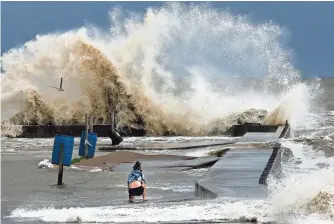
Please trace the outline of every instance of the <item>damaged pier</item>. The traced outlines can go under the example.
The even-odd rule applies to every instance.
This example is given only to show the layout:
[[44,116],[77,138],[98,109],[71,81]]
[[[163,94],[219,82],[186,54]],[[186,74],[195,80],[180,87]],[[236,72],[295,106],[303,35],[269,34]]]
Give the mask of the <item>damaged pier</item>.
[[[234,143],[240,146],[233,148],[233,144],[228,146],[232,148],[226,152],[222,158],[215,163],[204,177],[196,181],[195,186],[195,195],[200,198],[207,199],[209,198],[224,197],[258,198],[266,197],[267,193],[267,189],[265,186],[270,175],[277,175],[279,169],[282,151],[279,145],[276,144],[274,147],[249,147],[251,148],[241,147],[242,144],[274,142],[280,138],[288,137],[290,133],[290,127],[288,123],[287,124],[274,128],[270,125],[266,131],[265,126],[254,128],[249,132],[246,130],[243,136]],[[240,131],[241,127],[239,127],[239,133],[244,131]]]

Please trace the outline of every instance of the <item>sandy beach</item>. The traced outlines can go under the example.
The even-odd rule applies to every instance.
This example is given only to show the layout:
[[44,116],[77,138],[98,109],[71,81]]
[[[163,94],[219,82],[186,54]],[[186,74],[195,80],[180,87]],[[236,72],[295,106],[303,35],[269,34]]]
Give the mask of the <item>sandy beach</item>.
[[97,156],[91,159],[86,160],[84,159],[74,165],[78,166],[86,166],[97,167],[101,168],[108,167],[123,163],[134,163],[139,160],[146,160],[150,161],[159,160],[188,160],[196,158],[197,157],[183,156],[172,155],[160,154],[143,154],[135,152],[127,151],[115,151],[117,152],[112,152],[108,154],[100,156]]

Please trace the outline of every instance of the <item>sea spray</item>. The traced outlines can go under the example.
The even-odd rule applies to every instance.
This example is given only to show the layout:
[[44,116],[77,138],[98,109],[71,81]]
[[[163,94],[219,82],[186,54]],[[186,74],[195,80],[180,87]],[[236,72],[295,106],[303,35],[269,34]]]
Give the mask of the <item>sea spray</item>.
[[332,157],[327,158],[321,149],[316,151],[313,147],[300,143],[295,143],[291,141],[285,140],[282,145],[292,150],[293,157],[285,161],[282,161],[282,178],[279,180],[272,179],[268,184],[269,190],[269,196],[268,201],[272,205],[268,211],[272,215],[274,220],[279,223],[321,223],[321,221],[331,223],[334,221],[334,172],[333,174],[334,161]]
[[1,136],[13,138],[21,135],[22,133],[22,126],[20,125],[12,125],[14,124],[7,122],[9,121],[2,121],[1,124]]
[[[100,123],[107,123],[110,110],[116,109],[118,127],[130,126],[134,127],[143,126],[149,134],[159,134],[174,133],[184,135],[205,135],[212,132],[223,131],[233,124],[226,120],[235,115],[251,112],[256,121],[263,122],[263,111],[272,111],[276,108],[280,108],[281,120],[290,119],[292,113],[290,109],[278,103],[282,101],[282,94],[286,94],[301,83],[301,76],[291,63],[290,52],[283,47],[284,29],[272,23],[257,24],[244,17],[211,8],[207,5],[191,5],[171,3],[158,8],[149,8],[145,14],[126,14],[119,7],[110,12],[110,29],[107,33],[94,27],[83,27],[63,33],[54,33],[38,36],[21,47],[12,49],[3,55],[2,59],[4,74],[2,74],[2,119],[9,119],[16,124],[46,124],[83,123],[85,111],[92,112]],[[60,76],[64,78],[64,93],[48,86],[59,84]],[[307,84],[299,94],[307,94],[309,89]],[[276,119],[266,119],[267,123],[276,123],[281,122]],[[290,94],[289,99],[293,103],[295,95]]]

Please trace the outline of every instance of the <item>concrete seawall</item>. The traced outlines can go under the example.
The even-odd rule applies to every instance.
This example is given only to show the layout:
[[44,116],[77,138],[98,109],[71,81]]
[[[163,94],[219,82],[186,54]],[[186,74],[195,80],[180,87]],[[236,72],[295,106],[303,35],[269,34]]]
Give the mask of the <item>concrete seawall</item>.
[[[266,197],[267,191],[266,185],[269,176],[279,177],[280,173],[280,167],[283,150],[278,143],[274,147],[262,148],[247,148],[237,147],[233,148],[233,144],[230,145],[231,149],[227,151],[225,155],[213,165],[205,176],[195,182],[195,195],[200,198],[205,199],[228,196],[247,198],[259,198]],[[288,124],[284,126],[280,126],[275,129],[270,127],[270,132],[246,132],[241,138],[237,140],[235,144],[241,145],[239,144],[274,142],[279,138],[288,137],[290,133],[290,128]],[[252,129],[257,131],[258,129]]]
[[236,149],[231,149],[219,160],[212,166],[206,175],[196,182],[195,196],[202,198],[213,198],[221,196],[225,196],[237,198],[238,197],[255,197],[260,198],[265,196],[266,192],[263,188],[263,186],[258,184],[259,179],[263,170],[266,165],[268,157],[270,157],[271,153],[270,148],[259,149],[255,148],[234,148]]
[[[85,125],[77,125],[22,125],[22,134],[16,137],[23,138],[49,138],[53,137],[57,134],[68,135],[72,136],[77,137],[81,136],[81,132],[85,130]],[[122,136],[145,136],[145,130],[141,129],[127,128],[121,128],[116,131]],[[100,137],[109,137],[111,134],[111,125],[94,125],[94,132]]]
[[[69,135],[79,137],[81,133],[85,128],[84,124],[78,124],[76,125],[22,125],[22,134],[16,137],[23,138],[48,138],[53,137],[57,134]],[[279,126],[277,125],[263,125],[255,123],[247,123],[240,125],[234,125],[224,134],[234,137],[242,136],[246,133],[250,133],[262,132],[271,133],[276,132]],[[132,137],[145,136],[147,132],[142,128],[137,128],[123,127],[121,128],[117,128],[117,132],[122,136],[134,136]],[[110,125],[94,125],[94,132],[100,137],[110,137]]]
[[272,132],[276,132],[279,126],[277,125],[262,125],[258,123],[244,123],[246,124],[237,125],[233,125],[229,131],[231,136],[236,137],[242,136],[248,132],[263,132],[261,133],[267,132],[265,133]]
[[281,164],[276,161],[280,161],[281,157],[281,151],[279,146],[274,146],[271,155],[259,179],[259,184],[261,184],[266,185],[269,174],[271,174],[271,173],[274,169],[275,171],[280,168],[279,165],[279,164]]

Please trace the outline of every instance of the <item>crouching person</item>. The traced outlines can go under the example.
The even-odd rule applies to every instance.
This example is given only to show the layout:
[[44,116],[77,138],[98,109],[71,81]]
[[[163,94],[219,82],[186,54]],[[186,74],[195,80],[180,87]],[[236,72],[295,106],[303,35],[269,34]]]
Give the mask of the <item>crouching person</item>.
[[141,196],[143,197],[143,201],[147,201],[146,194],[146,182],[144,178],[144,175],[142,171],[141,165],[139,161],[137,161],[133,167],[133,171],[128,175],[128,182],[129,202],[133,203],[135,196]]

